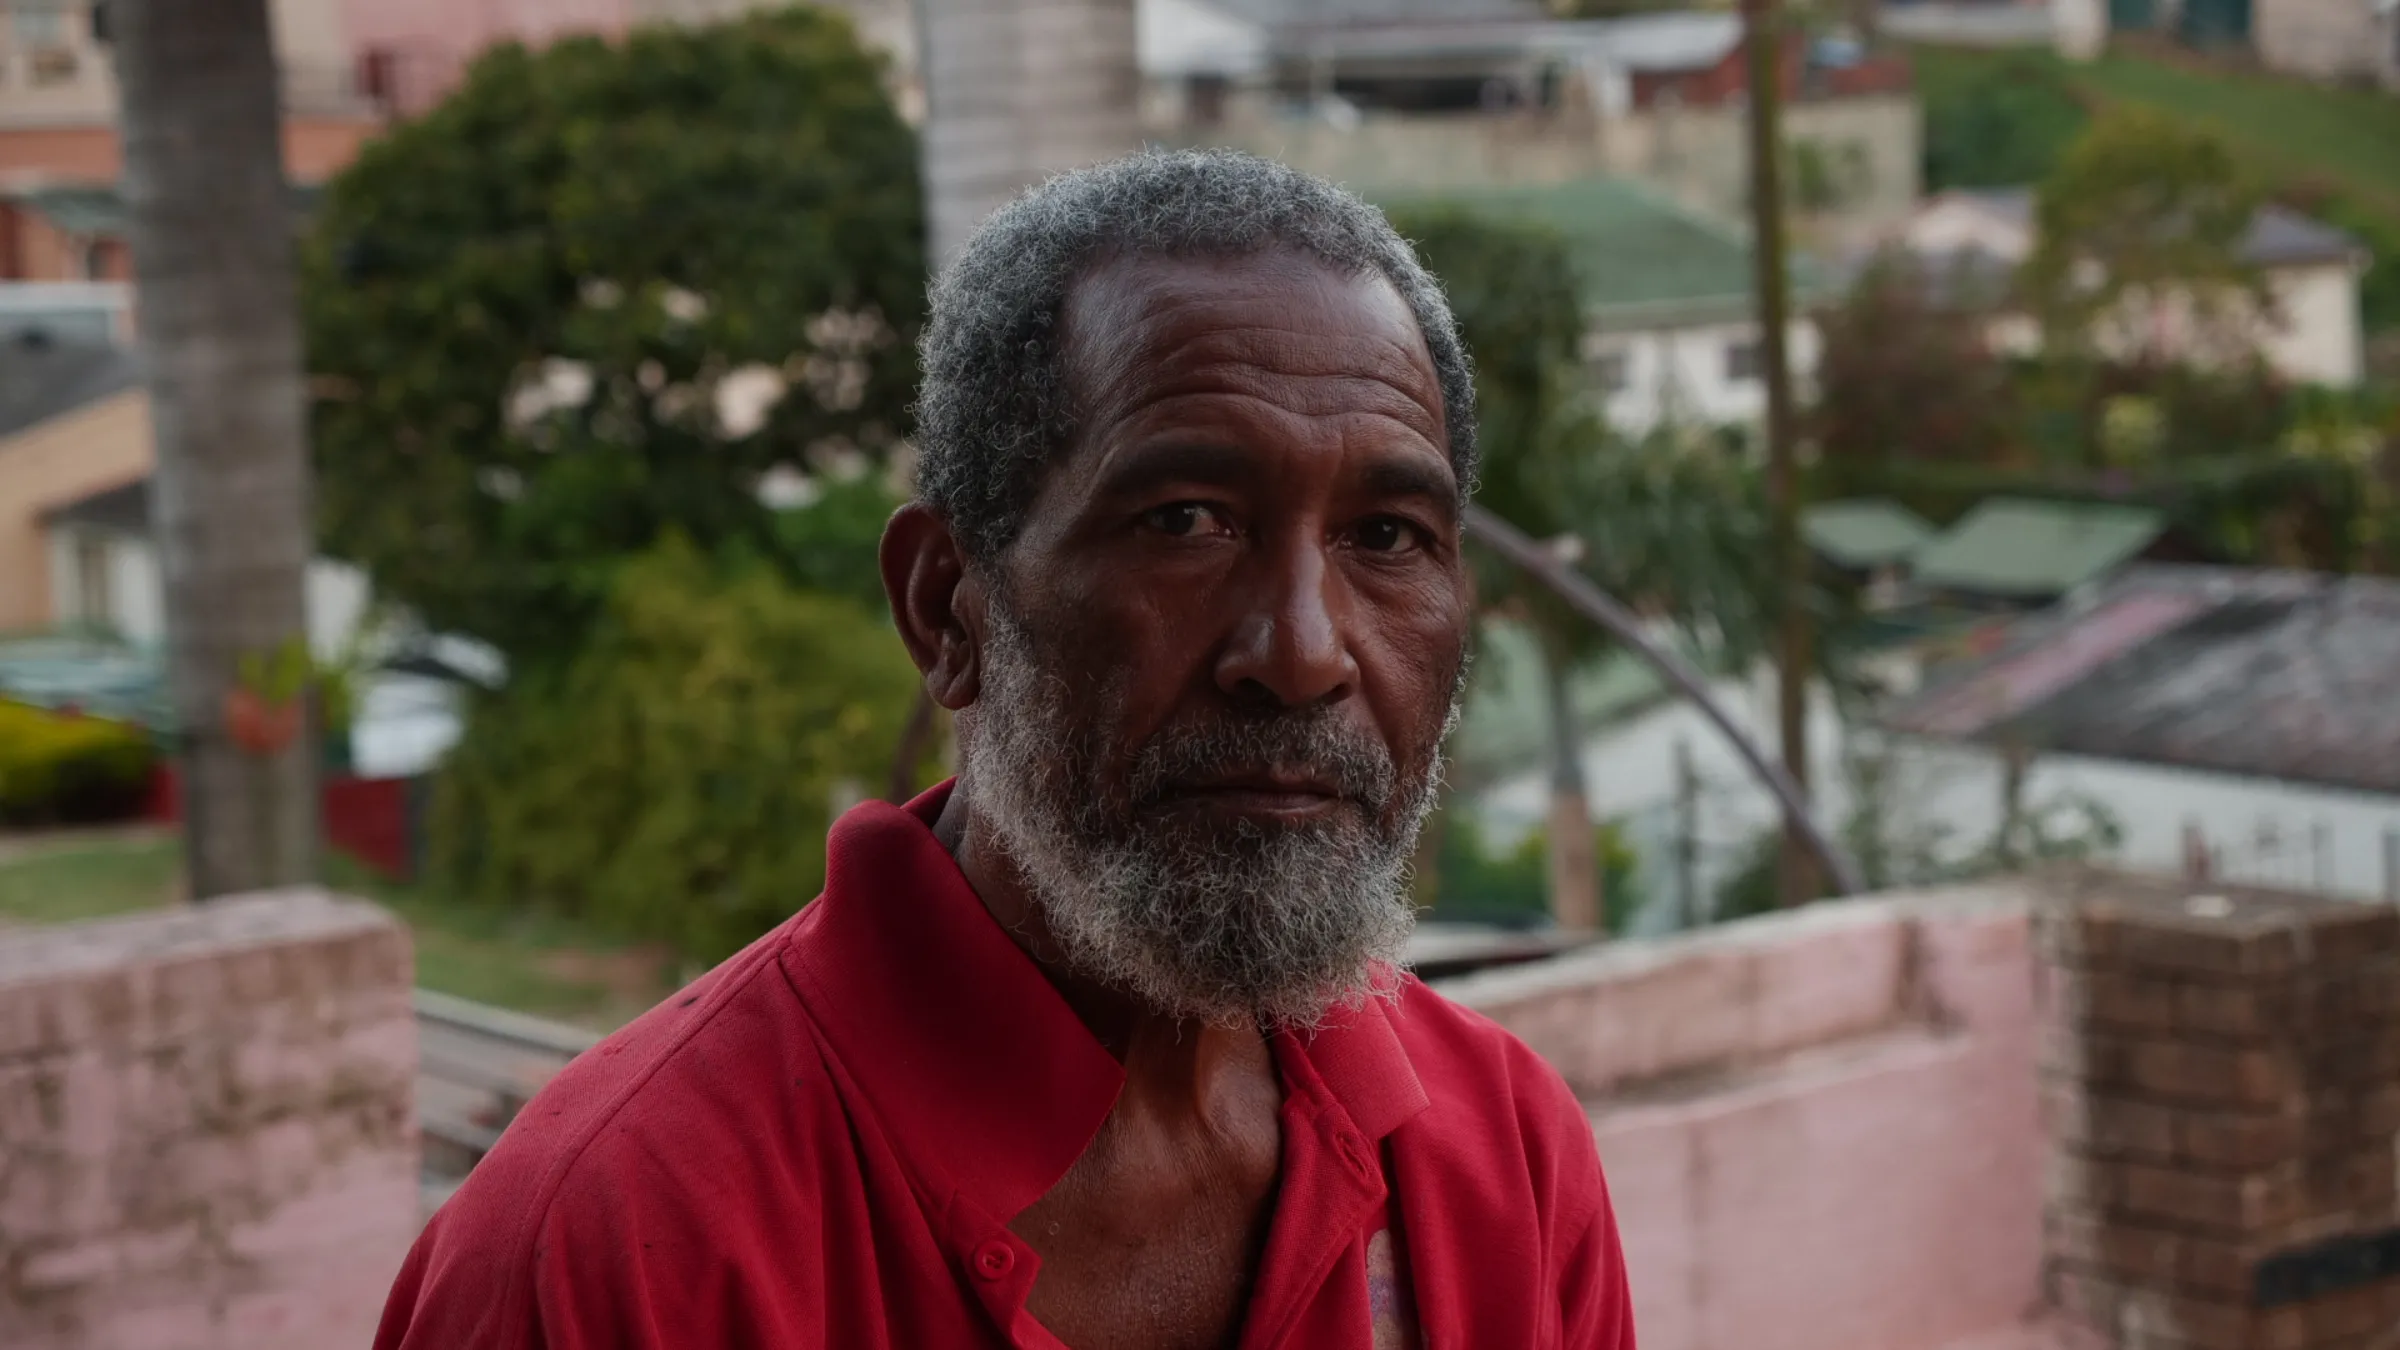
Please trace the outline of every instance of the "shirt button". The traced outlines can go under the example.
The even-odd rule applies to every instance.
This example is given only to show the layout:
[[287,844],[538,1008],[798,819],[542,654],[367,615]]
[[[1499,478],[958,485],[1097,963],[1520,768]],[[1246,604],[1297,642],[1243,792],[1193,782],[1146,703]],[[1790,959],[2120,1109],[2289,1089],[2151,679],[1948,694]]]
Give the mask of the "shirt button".
[[997,1280],[1006,1276],[1014,1268],[1015,1254],[1013,1247],[1003,1239],[991,1239],[980,1245],[974,1254],[973,1263],[976,1274],[987,1280]]

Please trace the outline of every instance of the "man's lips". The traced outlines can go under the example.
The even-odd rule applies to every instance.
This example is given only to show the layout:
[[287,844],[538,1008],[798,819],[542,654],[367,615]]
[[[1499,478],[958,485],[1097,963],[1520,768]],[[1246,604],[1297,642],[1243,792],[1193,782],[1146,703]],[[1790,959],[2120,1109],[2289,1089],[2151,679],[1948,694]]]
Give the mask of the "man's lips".
[[1235,775],[1172,785],[1162,796],[1162,805],[1169,807],[1188,805],[1240,814],[1298,817],[1319,814],[1357,803],[1330,780],[1303,774],[1260,773]]

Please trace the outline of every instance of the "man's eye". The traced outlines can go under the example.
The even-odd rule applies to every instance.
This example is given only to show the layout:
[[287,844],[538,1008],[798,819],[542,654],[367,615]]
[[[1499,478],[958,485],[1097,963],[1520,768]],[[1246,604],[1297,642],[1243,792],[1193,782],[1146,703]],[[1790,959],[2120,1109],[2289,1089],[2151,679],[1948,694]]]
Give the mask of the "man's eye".
[[1370,552],[1398,552],[1418,546],[1422,542],[1420,529],[1412,523],[1395,517],[1375,517],[1361,523],[1354,532],[1358,547]]
[[1207,504],[1195,502],[1180,502],[1153,509],[1145,514],[1144,521],[1150,527],[1173,537],[1195,537],[1228,532],[1221,514]]

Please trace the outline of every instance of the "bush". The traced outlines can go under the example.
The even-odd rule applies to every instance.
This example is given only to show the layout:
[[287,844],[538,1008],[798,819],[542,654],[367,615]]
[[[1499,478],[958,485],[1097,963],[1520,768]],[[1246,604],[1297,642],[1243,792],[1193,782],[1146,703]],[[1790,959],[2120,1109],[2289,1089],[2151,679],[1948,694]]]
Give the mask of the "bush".
[[[1537,826],[1505,853],[1492,850],[1472,813],[1452,808],[1441,823],[1435,902],[1427,917],[1438,921],[1491,924],[1506,927],[1528,927],[1549,922],[1546,830]],[[1601,863],[1605,932],[1620,934],[1639,904],[1636,856],[1615,825],[1604,823],[1597,827],[1597,855]]]
[[95,717],[52,712],[18,703],[0,701],[0,825],[27,825],[92,822],[130,817],[139,811],[150,782],[156,752],[146,733],[134,725]]
[[431,870],[462,893],[497,905],[555,908],[636,939],[666,942],[694,961],[712,961],[736,950],[805,903],[823,888],[826,828],[836,811],[886,782],[918,679],[890,628],[844,599],[792,588],[762,566],[726,570],[674,539],[621,570],[591,641],[555,675],[523,678],[479,707],[438,781],[431,823]]

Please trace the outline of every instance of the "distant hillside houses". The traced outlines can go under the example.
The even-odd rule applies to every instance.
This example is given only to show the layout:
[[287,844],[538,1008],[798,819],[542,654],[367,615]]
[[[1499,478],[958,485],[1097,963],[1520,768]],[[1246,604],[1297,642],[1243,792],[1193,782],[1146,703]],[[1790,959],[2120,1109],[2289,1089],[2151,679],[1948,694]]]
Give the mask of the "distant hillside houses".
[[[1480,190],[1438,195],[1366,188],[1367,195],[1387,207],[1439,199],[1492,217],[1543,224],[1563,234],[1573,254],[1587,325],[1582,354],[1592,387],[1614,426],[1636,433],[1669,422],[1692,425],[1754,424],[1764,416],[1765,396],[1749,243],[1738,231],[1669,201],[1643,185],[1618,179],[1594,178],[1547,186]],[[1803,316],[1789,324],[1787,347],[1795,379],[1805,385],[1815,370],[1819,346],[1815,321]],[[1794,311],[1802,313],[1825,290],[1816,271],[1802,260],[1794,272]]]
[[[1344,182],[1449,191],[1558,185],[1603,175],[1631,179],[1690,208],[1730,220],[1742,214],[1747,191],[1740,19],[1728,11],[1678,11],[1608,20],[1560,21],[1529,0],[1138,0],[1145,130],[1160,142],[1245,148]],[[1920,116],[1909,70],[1898,58],[1868,54],[1856,44],[1793,37],[1782,54],[1797,225],[1804,239],[1851,244],[1906,217],[1920,191]]]
[[[2365,365],[2358,284],[2372,260],[2369,251],[2349,234],[2295,211],[2271,204],[2258,211],[2241,243],[2242,258],[2264,278],[2271,312],[2255,315],[2251,325],[2257,352],[2273,370],[2294,381],[2346,388],[2359,383]],[[1889,239],[1918,259],[1929,282],[1960,296],[2004,300],[2010,280],[2036,245],[2035,192],[2029,188],[1948,191],[1934,195],[1914,209]],[[2135,334],[2154,347],[2163,331],[2170,353],[2193,342],[2190,332],[2171,312],[2124,316],[2116,344],[2129,345]],[[1990,339],[2000,350],[2029,351],[2039,343],[2032,319],[2003,307],[1990,328]],[[2109,334],[2100,335],[2103,347],[2113,344]]]

